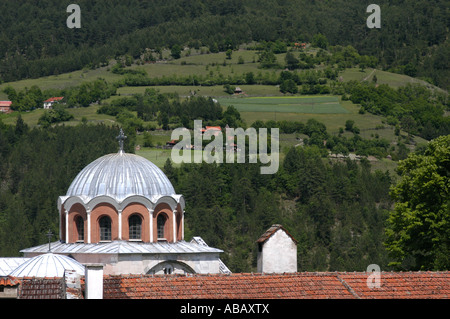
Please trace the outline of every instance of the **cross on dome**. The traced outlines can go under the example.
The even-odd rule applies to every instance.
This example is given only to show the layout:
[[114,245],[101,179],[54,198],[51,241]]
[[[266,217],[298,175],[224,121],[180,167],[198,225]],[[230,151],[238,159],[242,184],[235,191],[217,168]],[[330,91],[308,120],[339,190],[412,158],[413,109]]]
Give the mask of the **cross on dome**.
[[126,136],[125,136],[122,128],[121,127],[119,135],[115,138],[119,141],[119,153],[123,153],[124,151],[124,140],[128,137]]
[[46,236],[48,237],[48,244],[49,246],[48,251],[51,252],[51,239],[53,235],[53,234],[49,228],[48,234],[47,232]]

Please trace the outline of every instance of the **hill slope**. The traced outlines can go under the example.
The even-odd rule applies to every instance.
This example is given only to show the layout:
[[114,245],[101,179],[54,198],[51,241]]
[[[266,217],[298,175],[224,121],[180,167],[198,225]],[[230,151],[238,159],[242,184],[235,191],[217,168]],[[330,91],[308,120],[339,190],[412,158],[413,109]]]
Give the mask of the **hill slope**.
[[81,8],[82,25],[81,29],[69,29],[66,25],[67,13],[66,8],[72,1],[43,0],[38,3],[23,1],[5,1],[0,4],[0,12],[8,12],[3,18],[0,33],[0,80],[5,81],[59,74],[88,67],[97,67],[107,64],[108,59],[127,54],[136,58],[145,53],[145,49],[172,48],[176,45],[194,47],[207,46],[212,51],[236,48],[239,44],[254,41],[274,41],[278,39],[293,42],[312,41],[315,35],[322,33],[330,45],[352,45],[363,54],[373,55],[377,57],[383,69],[390,69],[410,75],[426,77],[436,85],[449,89],[448,60],[450,49],[448,39],[448,9],[446,0],[424,1],[378,1],[382,14],[382,25],[380,29],[368,29],[366,25],[366,9],[368,4],[357,0],[320,1],[298,0],[271,1],[267,0],[204,0],[190,1],[168,0],[149,1],[137,0],[117,1],[81,0],[77,1]]

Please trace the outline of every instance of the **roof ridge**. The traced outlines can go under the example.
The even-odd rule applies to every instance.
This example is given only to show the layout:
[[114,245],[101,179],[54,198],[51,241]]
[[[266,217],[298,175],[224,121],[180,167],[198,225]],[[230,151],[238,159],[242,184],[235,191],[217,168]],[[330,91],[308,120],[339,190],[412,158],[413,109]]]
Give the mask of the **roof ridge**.
[[343,285],[355,298],[360,299],[362,298],[350,287],[350,286],[343,278],[342,279],[338,273],[336,276],[337,278]]

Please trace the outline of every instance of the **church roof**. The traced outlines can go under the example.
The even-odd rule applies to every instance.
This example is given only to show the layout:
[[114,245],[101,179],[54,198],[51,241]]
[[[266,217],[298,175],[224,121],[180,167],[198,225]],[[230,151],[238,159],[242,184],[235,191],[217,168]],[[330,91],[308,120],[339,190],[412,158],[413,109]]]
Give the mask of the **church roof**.
[[160,195],[175,195],[175,191],[170,181],[160,168],[148,160],[140,156],[119,151],[120,152],[103,156],[88,164],[74,179],[67,192],[66,197],[75,196],[83,197],[86,201],[98,196],[109,196],[120,202],[129,197],[135,195],[140,195],[149,198]]
[[[183,241],[179,241],[174,243],[166,242],[148,243],[117,240],[109,242],[93,243],[89,244],[85,243],[69,243],[55,242],[51,244],[52,251],[56,253],[65,254],[75,254],[79,253],[88,254],[131,254],[135,253],[140,254],[149,254],[172,253],[182,254],[185,253],[222,253],[223,251],[219,249],[194,243],[190,243]],[[20,251],[24,253],[40,253],[48,250],[48,244],[44,244],[42,245],[22,250]]]
[[13,277],[63,277],[65,270],[73,270],[80,274],[80,275],[84,275],[85,267],[81,264],[72,258],[62,255],[50,253],[45,253],[47,254],[40,255],[30,258],[25,262],[14,270],[9,275]]

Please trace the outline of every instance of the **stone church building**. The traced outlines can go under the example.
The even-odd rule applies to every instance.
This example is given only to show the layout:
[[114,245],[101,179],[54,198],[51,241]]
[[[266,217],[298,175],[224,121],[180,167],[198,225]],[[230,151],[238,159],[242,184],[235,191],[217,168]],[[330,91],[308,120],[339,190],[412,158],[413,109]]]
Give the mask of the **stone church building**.
[[[69,256],[83,264],[99,263],[104,265],[104,274],[144,274],[225,273],[230,272],[218,257],[222,250],[210,247],[201,240],[193,240],[187,243],[184,239],[184,214],[185,202],[183,196],[176,193],[169,179],[155,164],[140,156],[123,152],[123,142],[125,138],[122,129],[118,137],[120,148],[118,152],[100,157],[85,167],[72,182],[65,195],[59,197],[57,203],[60,224],[59,241],[50,244],[51,253]],[[49,244],[21,250],[25,257],[32,257],[49,252]]]

